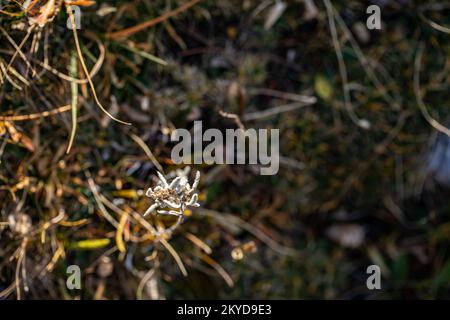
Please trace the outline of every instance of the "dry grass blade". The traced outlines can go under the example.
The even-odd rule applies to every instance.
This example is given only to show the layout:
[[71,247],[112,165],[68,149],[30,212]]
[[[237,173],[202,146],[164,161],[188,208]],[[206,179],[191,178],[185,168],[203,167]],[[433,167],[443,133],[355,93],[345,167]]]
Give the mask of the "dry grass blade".
[[21,53],[21,50],[27,41],[29,37],[34,29],[33,25],[32,27],[30,27],[27,33],[19,45],[20,46],[17,46],[15,51],[10,61],[7,66],[5,72],[4,70],[5,75],[8,73],[10,68],[14,62],[17,56],[17,55]]
[[187,270],[186,269],[180,257],[176,251],[165,239],[161,239],[160,241],[162,245],[166,248],[173,257],[177,264],[180,270],[185,277],[188,276]]
[[282,113],[293,111],[302,107],[311,105],[315,103],[315,100],[313,100],[309,103],[303,102],[296,102],[283,105],[261,111],[254,112],[250,113],[247,113],[242,116],[242,121],[247,121],[258,120],[266,118]]
[[220,264],[210,257],[206,255],[202,255],[201,258],[201,259],[216,270],[222,277],[230,288],[234,286],[234,282],[231,277],[226,271]]
[[[148,222],[138,213],[134,211],[131,211],[131,214],[134,219],[143,227],[148,231],[149,231],[150,235],[154,237],[157,235],[157,232],[153,226]],[[126,212],[115,205],[108,199],[102,195],[99,195],[100,199],[102,203],[115,212],[120,215],[127,214]]]
[[155,166],[160,172],[164,173],[164,169],[163,168],[157,160],[155,156],[153,154],[150,149],[142,139],[138,136],[134,134],[130,134],[131,137],[143,150]]
[[31,65],[29,61],[26,57],[24,53],[22,52],[21,47],[19,47],[16,43],[10,36],[3,27],[0,27],[0,31],[4,34],[7,39],[11,44],[22,59],[28,67],[29,68],[32,70],[32,75],[34,76],[36,75],[36,71],[35,70]]
[[106,219],[107,220],[117,229],[119,225],[117,221],[109,214],[107,210],[103,204],[101,200],[101,198],[97,190],[97,185],[96,187],[95,183],[88,172],[86,172],[86,175],[88,179],[88,183],[91,190],[94,196],[96,202],[99,207],[100,211]]
[[437,23],[434,21],[426,17],[425,14],[426,11],[443,10],[447,10],[450,8],[450,4],[448,3],[440,3],[436,4],[427,4],[420,7],[419,8],[419,14],[420,18],[430,25],[433,28],[441,32],[448,34],[450,34],[450,28]]
[[116,238],[115,236],[116,242],[116,244],[120,252],[126,252],[126,250],[123,239],[123,234],[126,223],[128,219],[128,213],[126,212],[123,213],[120,219],[120,220],[116,233]]
[[[69,153],[73,144],[75,138],[77,126],[77,115],[78,93],[78,86],[76,82],[72,81],[70,86],[71,88],[71,100],[72,122],[72,128],[66,153]],[[77,59],[76,55],[74,51],[72,51],[71,54],[70,69],[70,73],[72,77],[76,77],[78,69],[77,66]]]
[[147,52],[143,51],[131,46],[120,43],[119,44],[120,46],[144,58],[161,65],[163,66],[167,66],[168,64],[167,62],[162,59],[155,56]]
[[347,69],[345,64],[343,55],[341,45],[339,41],[336,27],[335,22],[335,16],[333,6],[329,0],[323,0],[327,10],[330,31],[332,36],[332,40],[335,50],[338,61],[339,70],[342,80],[342,84],[344,95],[344,104],[350,119],[358,126],[364,129],[370,129],[370,124],[367,120],[363,119],[359,119],[354,110],[354,108],[351,102],[350,90],[349,90]]
[[[16,269],[15,278],[15,286],[16,290],[17,300],[21,300],[21,290],[20,283],[21,285],[20,273],[25,273],[21,271],[23,271],[25,261],[27,242],[28,244],[28,239],[25,237],[22,241],[20,248],[18,252]],[[25,274],[23,274],[23,279],[25,279]]]
[[70,105],[66,105],[56,109],[39,113],[33,114],[24,115],[6,116],[0,116],[0,121],[24,121],[33,120],[46,117],[55,115],[66,112],[72,109]]
[[189,240],[195,245],[204,251],[205,253],[210,254],[212,253],[212,249],[203,241],[196,236],[191,233],[188,233],[184,236]]
[[147,28],[151,27],[177,15],[182,12],[188,9],[196,4],[202,0],[191,0],[183,5],[156,18],[150,20],[129,28],[107,34],[106,37],[110,39],[118,39],[128,37]]
[[[22,91],[23,90],[21,86],[14,81],[9,75],[7,71],[7,67],[5,67],[5,65],[0,59],[0,73],[12,86],[20,91]],[[1,80],[2,85],[4,82],[3,77]],[[10,68],[11,70],[11,67]]]
[[151,269],[146,273],[142,279],[139,284],[136,292],[136,296],[137,300],[142,300],[143,296],[143,290],[148,281],[152,278],[155,273],[155,268]]

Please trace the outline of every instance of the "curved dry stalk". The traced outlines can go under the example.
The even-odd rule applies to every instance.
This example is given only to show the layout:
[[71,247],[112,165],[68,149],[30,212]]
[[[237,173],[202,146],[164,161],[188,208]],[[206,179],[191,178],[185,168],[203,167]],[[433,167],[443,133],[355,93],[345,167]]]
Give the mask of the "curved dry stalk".
[[16,283],[14,282],[7,287],[7,288],[0,292],[0,298],[3,299],[7,298],[8,296],[14,292],[16,287]]
[[69,15],[73,27],[72,29],[74,37],[75,44],[79,59],[81,63],[83,71],[87,79],[96,103],[99,108],[113,120],[126,125],[131,125],[131,123],[126,122],[116,118],[107,111],[100,102],[97,96],[96,90],[91,78],[83,57],[81,49],[77,32],[76,23],[74,15],[72,11],[68,5],[67,7],[67,11]]
[[57,248],[49,262],[46,264],[45,268],[43,268],[41,274],[40,272],[40,276],[44,276],[45,274],[46,273],[51,272],[60,259],[61,258],[65,257],[65,255],[64,248],[62,243],[58,241],[57,244]]
[[419,7],[419,17],[433,28],[441,32],[448,34],[450,34],[450,28],[437,23],[430,19],[424,16],[426,11],[437,10],[443,10],[448,9],[450,8],[450,4],[446,3],[445,4],[441,4],[437,3],[439,4],[427,4],[423,6]]
[[155,156],[153,154],[150,149],[144,141],[138,136],[134,134],[130,134],[131,138],[140,146],[151,161],[159,171],[164,173],[164,169],[163,168],[157,160]]
[[28,238],[26,236],[22,241],[20,248],[18,252],[16,269],[15,276],[15,286],[16,290],[17,300],[21,300],[20,277],[20,273],[22,273],[22,279],[26,279],[26,275],[24,269],[25,267],[24,262],[25,264],[26,247],[28,242]]
[[119,224],[117,228],[116,235],[115,240],[116,238],[116,244],[119,251],[123,253],[126,252],[125,244],[124,243],[123,238],[123,234],[126,223],[128,219],[128,212],[125,211],[122,215],[120,219]]
[[187,271],[180,257],[176,251],[165,239],[161,239],[160,241],[162,245],[166,248],[173,257],[177,264],[180,270],[185,277],[188,275]]
[[233,287],[234,286],[234,282],[230,275],[227,272],[220,264],[213,259],[207,255],[202,255],[200,258],[209,265],[214,268],[225,281],[229,287]]
[[203,241],[193,234],[188,232],[188,233],[185,234],[185,237],[202,250],[207,254],[211,254],[212,253],[212,249]]
[[417,102],[421,112],[423,116],[430,125],[438,131],[450,137],[450,129],[441,124],[430,115],[425,104],[423,100],[420,84],[420,70],[423,53],[425,47],[423,43],[420,43],[419,47],[416,54],[415,62],[414,67],[415,65],[414,72],[414,90],[416,97]]
[[106,209],[101,200],[101,196],[98,191],[96,185],[89,172],[87,171],[86,170],[85,174],[88,179],[88,183],[89,187],[91,190],[95,200],[101,212],[107,221],[111,223],[116,229],[118,228],[119,224],[109,213]]
[[[340,26],[345,37],[348,40],[365,72],[384,99],[388,104],[393,106],[393,108],[400,110],[401,108],[401,101],[399,101],[398,97],[392,97],[389,93],[388,89],[384,86],[382,82],[377,76],[374,69],[371,66],[370,59],[365,56],[362,51],[354,37],[348,27],[339,13],[334,10],[331,4],[330,4],[334,17],[338,25]],[[386,78],[392,78],[390,75]],[[325,0],[329,2],[329,0]]]
[[[79,79],[75,77],[65,74],[61,72],[49,65],[46,58],[44,62],[37,59],[31,59],[35,62],[41,66],[41,67],[57,76],[62,79],[70,82],[74,82],[79,85],[84,84],[89,84],[89,79],[87,78],[83,79]],[[105,46],[101,43],[99,39],[93,35],[89,34],[87,35],[92,36],[93,39],[97,44],[99,51],[99,55],[96,61],[89,74],[90,78],[93,78],[99,71],[105,59],[106,53]]]
[[339,69],[342,80],[342,83],[344,95],[344,105],[351,120],[358,126],[364,129],[370,129],[370,124],[367,120],[359,118],[356,114],[354,110],[353,106],[351,102],[350,92],[348,82],[348,76],[346,66],[344,60],[340,43],[338,37],[334,15],[335,17],[333,6],[329,0],[323,0],[327,11],[330,31],[332,36],[333,47],[334,46],[338,62]]
[[137,300],[142,300],[143,294],[143,290],[148,281],[152,278],[155,273],[155,268],[152,268],[143,276],[140,282],[136,291],[136,294]]

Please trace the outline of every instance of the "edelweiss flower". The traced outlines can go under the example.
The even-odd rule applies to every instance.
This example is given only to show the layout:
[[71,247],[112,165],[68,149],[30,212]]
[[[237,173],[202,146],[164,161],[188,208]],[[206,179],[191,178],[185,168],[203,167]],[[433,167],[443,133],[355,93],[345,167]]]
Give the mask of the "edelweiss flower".
[[153,189],[149,188],[146,193],[146,196],[150,197],[154,202],[154,204],[150,206],[144,214],[145,216],[151,213],[170,215],[178,216],[182,218],[184,216],[184,212],[187,207],[199,207],[198,198],[198,194],[194,192],[198,185],[200,178],[200,172],[197,171],[194,182],[193,182],[192,186],[188,183],[187,174],[189,172],[183,171],[177,171],[178,176],[173,179],[169,184],[165,177],[159,172],[157,172],[160,181],[158,186]]

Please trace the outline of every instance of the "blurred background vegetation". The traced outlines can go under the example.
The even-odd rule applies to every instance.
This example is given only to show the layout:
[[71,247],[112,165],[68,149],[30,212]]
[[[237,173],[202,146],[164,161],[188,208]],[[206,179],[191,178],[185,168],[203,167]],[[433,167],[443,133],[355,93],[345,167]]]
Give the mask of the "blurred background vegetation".
[[[155,0],[81,2],[81,28],[77,33],[87,69],[92,70],[92,82],[99,100],[112,115],[133,125],[117,124],[97,107],[92,89],[86,79],[62,1],[55,1],[55,14],[41,15],[48,1],[37,1],[33,10],[23,11],[24,1],[8,1],[0,11],[1,120],[0,125],[0,298],[14,299],[257,298],[265,299],[304,298],[334,299],[450,298],[450,229],[448,136],[433,129],[424,117],[423,103],[432,117],[444,125],[448,122],[448,91],[450,83],[449,6],[433,1],[219,0],[215,1]],[[261,177],[253,165],[200,165],[192,169],[201,171],[200,194],[201,208],[190,211],[182,226],[162,240],[152,236],[145,221],[157,228],[171,222],[154,216],[143,221],[138,218],[152,202],[142,194],[156,183],[155,173],[160,165],[167,176],[183,167],[172,164],[170,133],[176,128],[192,128],[194,120],[202,120],[204,128],[238,128],[234,120],[221,115],[220,111],[238,115],[246,128],[279,128],[281,163],[278,175]],[[382,289],[370,291],[366,286],[366,268],[373,263],[382,267]],[[366,8],[373,3],[381,6],[382,30],[366,30]],[[75,264],[82,269],[82,290],[66,289],[66,267]],[[305,95],[318,98],[315,104],[305,105],[297,102]],[[346,82],[338,63],[339,50],[349,76]],[[77,124],[71,151],[66,153],[75,118]],[[343,85],[349,90],[350,104],[344,101]],[[414,78],[420,77],[420,88],[414,86]],[[363,118],[370,127],[357,124]]]

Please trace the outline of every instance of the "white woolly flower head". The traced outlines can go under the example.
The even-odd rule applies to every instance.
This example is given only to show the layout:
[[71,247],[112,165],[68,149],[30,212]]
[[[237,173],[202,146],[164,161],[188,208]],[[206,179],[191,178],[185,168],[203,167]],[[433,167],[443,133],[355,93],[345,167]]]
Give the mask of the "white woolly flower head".
[[197,171],[192,186],[189,183],[187,175],[190,170],[177,170],[176,175],[170,182],[159,172],[157,172],[159,180],[158,185],[153,188],[149,188],[146,193],[146,196],[151,198],[154,202],[143,215],[145,216],[151,213],[156,214],[175,215],[173,216],[184,217],[184,210],[190,207],[199,207],[198,198],[198,194],[194,192],[198,186],[200,179],[200,172]]

